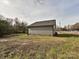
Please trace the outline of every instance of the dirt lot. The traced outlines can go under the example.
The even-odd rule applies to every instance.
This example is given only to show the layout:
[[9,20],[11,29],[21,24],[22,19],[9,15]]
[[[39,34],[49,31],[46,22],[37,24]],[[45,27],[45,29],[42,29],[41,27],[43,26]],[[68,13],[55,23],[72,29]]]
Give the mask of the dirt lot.
[[13,36],[5,38],[1,38],[0,41],[0,59],[79,59],[79,36],[77,35],[73,35],[69,34],[68,36],[68,34],[58,35],[57,37],[49,36],[40,36],[36,35],[38,36],[35,36],[31,35],[33,36],[28,36],[25,34],[20,34],[16,36]]

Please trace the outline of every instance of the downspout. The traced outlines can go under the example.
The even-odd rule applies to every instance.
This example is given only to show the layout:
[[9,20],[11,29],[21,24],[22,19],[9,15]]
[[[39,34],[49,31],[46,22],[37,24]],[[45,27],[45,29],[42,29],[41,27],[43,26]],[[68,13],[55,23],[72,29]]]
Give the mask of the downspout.
[[53,26],[51,26],[52,28],[52,37],[54,33],[54,29]]

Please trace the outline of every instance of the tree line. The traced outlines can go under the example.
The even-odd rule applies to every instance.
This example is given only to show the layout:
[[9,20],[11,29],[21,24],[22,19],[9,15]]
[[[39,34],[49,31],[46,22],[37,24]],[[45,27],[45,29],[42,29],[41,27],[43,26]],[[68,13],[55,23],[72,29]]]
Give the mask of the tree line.
[[57,30],[64,31],[79,31],[79,23],[76,23],[72,25],[67,25],[63,27],[57,27]]
[[0,37],[4,36],[5,35],[13,34],[20,33],[27,33],[28,31],[27,27],[27,23],[19,21],[19,19],[18,18],[12,19],[10,18],[0,17]]

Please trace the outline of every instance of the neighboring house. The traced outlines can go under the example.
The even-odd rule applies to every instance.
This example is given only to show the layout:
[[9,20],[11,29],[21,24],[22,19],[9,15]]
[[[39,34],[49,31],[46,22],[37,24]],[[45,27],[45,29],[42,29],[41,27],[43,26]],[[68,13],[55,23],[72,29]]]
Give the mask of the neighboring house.
[[33,35],[53,35],[55,33],[56,27],[56,20],[48,20],[44,21],[39,21],[32,24],[28,26],[28,34]]

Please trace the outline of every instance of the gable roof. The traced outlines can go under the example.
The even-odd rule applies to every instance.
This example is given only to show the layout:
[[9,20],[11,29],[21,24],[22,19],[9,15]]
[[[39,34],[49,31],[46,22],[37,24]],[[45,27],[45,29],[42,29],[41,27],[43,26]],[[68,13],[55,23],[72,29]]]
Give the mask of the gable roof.
[[45,21],[40,21],[33,23],[30,25],[29,26],[29,27],[33,27],[42,26],[51,26],[56,25],[56,20],[47,20]]

